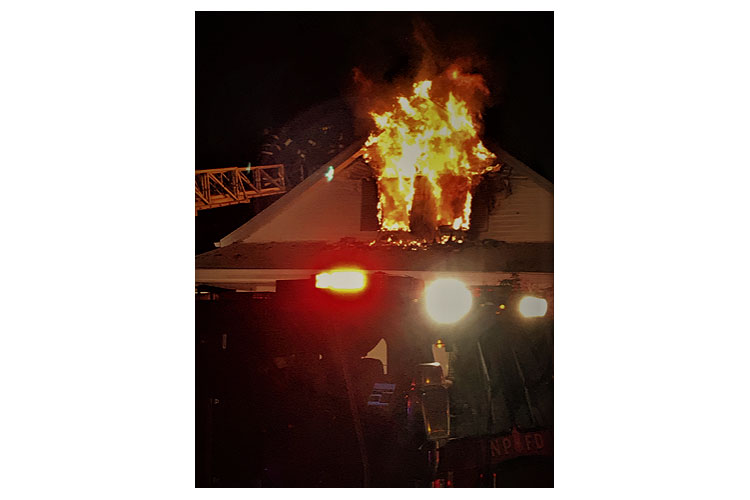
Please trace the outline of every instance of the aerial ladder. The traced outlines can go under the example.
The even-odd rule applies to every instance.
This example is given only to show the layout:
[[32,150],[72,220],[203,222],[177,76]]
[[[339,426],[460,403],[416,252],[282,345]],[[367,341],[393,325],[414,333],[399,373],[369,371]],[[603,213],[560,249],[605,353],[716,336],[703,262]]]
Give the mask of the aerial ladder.
[[245,168],[236,167],[201,170],[195,170],[195,213],[201,210],[251,202],[249,201],[254,198],[286,193],[286,186],[283,163],[272,165],[249,166]]

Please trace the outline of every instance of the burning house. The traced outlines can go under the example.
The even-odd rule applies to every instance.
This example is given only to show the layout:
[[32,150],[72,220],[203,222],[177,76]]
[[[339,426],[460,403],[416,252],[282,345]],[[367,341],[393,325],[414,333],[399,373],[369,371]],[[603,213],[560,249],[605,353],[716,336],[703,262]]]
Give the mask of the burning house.
[[[479,79],[452,68],[434,79],[415,81],[410,91],[372,112],[373,132],[350,144],[263,211],[216,243],[217,249],[196,256],[196,296],[220,300],[198,301],[199,454],[198,475],[211,485],[246,485],[240,478],[250,470],[255,485],[444,486],[551,485],[553,261],[553,185],[509,153],[480,139],[480,116],[471,96],[484,90]],[[458,294],[434,302],[443,314],[436,315],[424,295],[436,282],[458,286]],[[217,437],[214,429],[222,414],[241,429],[230,444]],[[283,408],[287,398],[292,402],[276,416],[265,415],[266,408]],[[259,394],[263,391],[279,386],[282,394]],[[421,313],[424,304],[435,321],[431,322]],[[247,449],[259,449],[247,464]],[[332,469],[347,479],[330,477]],[[452,316],[459,303],[467,308]]]
[[469,285],[494,285],[506,279],[517,278],[521,286],[537,289],[551,289],[553,282],[553,189],[551,183],[505,151],[497,149],[497,159],[503,166],[499,172],[492,172],[478,184],[477,193],[472,197],[469,230],[432,226],[430,230],[440,233],[439,241],[429,245],[425,237],[415,238],[409,232],[379,231],[378,208],[378,188],[373,169],[365,160],[362,141],[357,141],[258,215],[217,242],[218,248],[196,257],[196,284],[248,291],[274,291],[276,279],[305,278],[340,262],[356,261],[367,270],[400,273],[423,279],[459,274]]
[[[479,111],[473,95],[487,91],[478,75],[467,75],[452,66],[436,79],[414,82],[409,96],[399,96],[380,111],[371,113],[374,129],[367,139],[354,142],[262,212],[215,244],[220,248],[196,257],[196,283],[253,291],[273,289],[274,279],[307,276],[319,266],[334,263],[337,251],[364,252],[362,264],[376,267],[370,270],[409,272],[420,278],[436,273],[453,272],[473,273],[470,284],[488,285],[517,275],[527,285],[551,287],[553,227],[553,184],[497,146],[492,153],[479,138]],[[415,255],[400,250],[420,248]]]

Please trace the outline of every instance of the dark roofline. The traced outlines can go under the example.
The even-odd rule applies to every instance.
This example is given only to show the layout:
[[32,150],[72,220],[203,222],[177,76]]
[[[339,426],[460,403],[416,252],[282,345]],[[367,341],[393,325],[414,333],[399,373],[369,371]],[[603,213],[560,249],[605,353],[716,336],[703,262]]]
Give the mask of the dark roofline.
[[482,139],[488,149],[496,154],[500,163],[508,165],[513,168],[513,173],[517,175],[525,176],[544,189],[554,195],[554,184],[520,160],[512,155],[507,151],[500,147],[489,139]]
[[501,163],[511,166],[514,174],[526,176],[541,187],[554,195],[554,190],[553,183],[548,180],[539,174],[524,163],[516,158],[506,151],[500,148],[497,148],[497,155]]
[[402,247],[375,245],[371,246],[363,242],[339,242],[311,241],[304,242],[238,243],[195,256],[195,269],[326,269],[346,263],[355,264],[363,269],[372,270],[386,269],[395,270],[462,272],[533,272],[552,273],[554,268],[554,243],[465,242],[460,244],[434,245],[417,251]]

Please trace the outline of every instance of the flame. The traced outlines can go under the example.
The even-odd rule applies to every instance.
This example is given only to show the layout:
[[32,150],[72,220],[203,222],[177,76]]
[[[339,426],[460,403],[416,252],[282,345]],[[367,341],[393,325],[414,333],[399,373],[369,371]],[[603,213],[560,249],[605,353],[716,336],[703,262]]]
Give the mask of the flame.
[[[447,72],[433,80],[424,80],[414,83],[411,96],[398,96],[388,110],[382,113],[370,112],[376,126],[365,144],[365,157],[377,173],[379,192],[378,215],[382,231],[410,231],[416,217],[434,231],[440,226],[449,226],[456,230],[467,230],[470,224],[471,204],[471,189],[478,181],[478,176],[497,167],[491,164],[495,157],[482,143],[478,136],[479,111],[471,108],[467,99],[461,98],[470,86],[487,92],[479,75],[464,75],[456,68],[450,68]],[[414,207],[416,200],[420,208]]]

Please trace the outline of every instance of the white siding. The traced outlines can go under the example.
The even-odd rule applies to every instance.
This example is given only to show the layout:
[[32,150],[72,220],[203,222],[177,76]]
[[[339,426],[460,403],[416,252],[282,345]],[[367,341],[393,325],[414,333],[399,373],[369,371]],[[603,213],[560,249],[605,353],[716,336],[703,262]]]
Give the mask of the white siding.
[[[337,166],[333,182],[327,182],[324,177],[325,168],[321,168],[261,213],[221,240],[221,247],[240,241],[251,243],[302,241],[337,241],[346,237],[364,241],[372,241],[378,234],[374,231],[361,231],[362,184],[359,176],[346,175],[346,170],[357,168],[358,162],[348,163],[356,155],[361,143],[355,143],[328,163]],[[480,239],[492,239],[509,242],[553,242],[553,185],[506,152],[501,150],[499,156],[503,163],[511,167],[515,176],[511,178],[513,194],[506,198],[497,197],[495,209],[489,217],[487,229],[479,234]]]
[[553,194],[529,178],[512,180],[513,194],[503,199],[499,195],[496,199],[496,206],[489,218],[487,230],[479,234],[480,239],[491,239],[509,242],[553,242]]
[[377,233],[360,231],[361,193],[361,181],[348,179],[342,176],[334,178],[332,182],[319,182],[309,188],[291,204],[244,240],[249,243],[278,241],[337,241],[342,238],[349,237],[364,240],[373,240]]
[[[347,237],[368,241],[377,237],[375,232],[360,231],[361,217],[361,181],[347,179],[342,176],[330,182],[318,183],[307,190],[291,204],[244,240],[249,243],[280,241],[335,241]],[[498,196],[494,211],[489,217],[487,230],[479,234],[480,238],[511,242],[553,242],[553,194],[529,178],[513,180],[513,194],[506,198]]]

